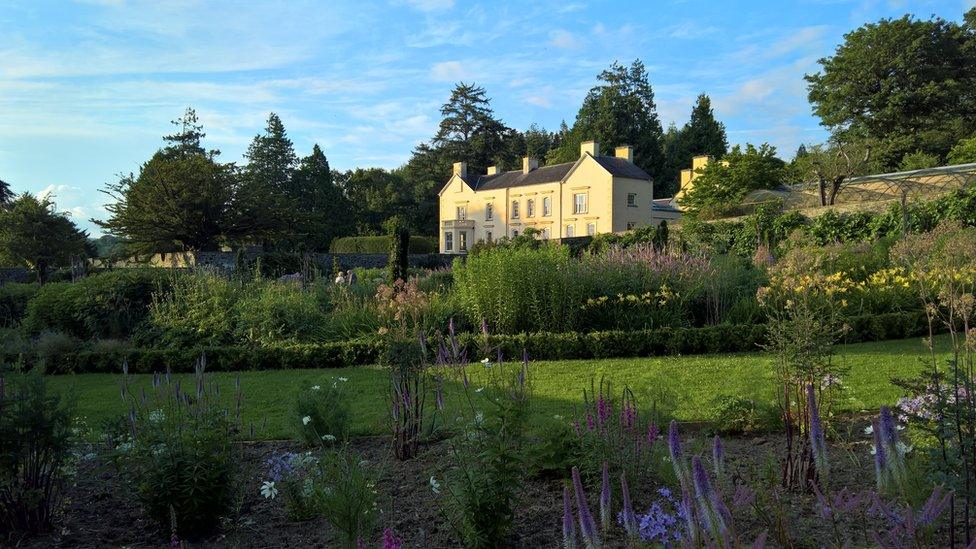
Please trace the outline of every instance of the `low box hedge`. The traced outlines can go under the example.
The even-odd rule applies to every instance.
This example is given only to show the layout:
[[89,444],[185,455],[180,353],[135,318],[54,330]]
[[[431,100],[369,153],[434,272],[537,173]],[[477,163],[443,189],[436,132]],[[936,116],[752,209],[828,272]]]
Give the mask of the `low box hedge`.
[[[120,372],[123,362],[127,360],[131,373],[163,372],[168,368],[174,372],[191,372],[198,356],[206,354],[208,370],[217,371],[329,368],[375,364],[382,350],[382,342],[373,338],[336,343],[295,345],[275,347],[253,347],[233,346],[178,349],[134,349],[107,352],[81,351],[61,355],[43,365],[48,373],[98,373]],[[651,330],[553,333],[537,333],[489,336],[489,345],[500,348],[504,356],[518,359],[524,350],[534,360],[592,359],[745,352],[760,350],[766,339],[766,325],[722,325],[694,328],[664,328]],[[848,318],[847,323],[851,328],[843,342],[848,343],[907,338],[928,334],[928,324],[923,312],[906,312]],[[469,355],[474,362],[484,357],[474,357],[480,335],[462,334],[459,341],[470,350]],[[27,367],[36,364],[36,357],[5,354],[0,350],[0,363],[15,363],[20,357]]]
[[[333,240],[330,246],[330,252],[338,254],[349,253],[376,254],[389,254],[391,244],[389,235],[345,237]],[[412,254],[425,254],[438,253],[438,242],[436,237],[420,236],[410,236],[408,252]]]

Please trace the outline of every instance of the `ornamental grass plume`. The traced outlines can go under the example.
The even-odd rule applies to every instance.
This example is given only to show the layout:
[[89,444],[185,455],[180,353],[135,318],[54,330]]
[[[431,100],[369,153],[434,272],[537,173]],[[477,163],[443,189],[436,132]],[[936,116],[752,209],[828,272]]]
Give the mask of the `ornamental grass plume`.
[[602,482],[599,502],[600,508],[600,514],[601,526],[605,536],[608,532],[612,525],[612,509],[611,492],[608,461],[604,461],[602,467]]
[[622,503],[623,507],[618,517],[618,522],[621,523],[631,539],[637,539],[639,536],[639,526],[637,521],[637,517],[633,509],[626,477],[626,473],[621,473],[620,481],[621,483]]
[[723,546],[728,546],[728,528],[724,516],[723,505],[711,484],[706,471],[699,456],[693,456],[692,461],[692,469],[697,507],[702,518],[708,526],[714,541]]
[[572,469],[572,478],[577,507],[579,524],[584,543],[588,549],[595,549],[601,547],[601,540],[595,522],[588,506],[578,467],[574,466]]
[[564,484],[563,497],[563,518],[562,523],[563,543],[564,549],[575,549],[577,545],[575,524],[573,518],[570,499],[570,490],[569,485]]
[[807,403],[809,411],[810,423],[809,436],[810,434],[811,449],[817,474],[825,481],[829,471],[829,463],[824,432],[817,404],[814,386],[811,384],[807,384]]

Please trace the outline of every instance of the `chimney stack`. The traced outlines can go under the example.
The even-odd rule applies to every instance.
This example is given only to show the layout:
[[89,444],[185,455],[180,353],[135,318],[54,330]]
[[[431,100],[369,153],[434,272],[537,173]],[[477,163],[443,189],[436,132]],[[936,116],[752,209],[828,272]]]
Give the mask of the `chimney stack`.
[[523,173],[527,174],[531,171],[537,169],[539,165],[538,159],[531,157],[525,156],[527,157],[523,157]]
[[632,163],[633,161],[633,147],[629,145],[624,145],[616,147],[615,152],[615,157],[624,159]]
[[467,178],[467,166],[466,162],[455,162],[453,165],[453,174],[461,177],[462,178]]
[[581,143],[580,154],[581,157],[584,156],[588,153],[593,157],[599,156],[600,152],[599,142],[594,140],[589,140]]
[[489,166],[487,169],[487,175],[489,176],[498,174],[500,171],[497,165],[493,166]]

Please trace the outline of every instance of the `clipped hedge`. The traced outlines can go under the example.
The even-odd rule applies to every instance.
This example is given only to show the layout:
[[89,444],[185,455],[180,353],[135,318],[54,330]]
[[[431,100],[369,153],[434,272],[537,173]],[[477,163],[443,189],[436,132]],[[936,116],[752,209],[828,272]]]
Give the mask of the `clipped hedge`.
[[33,298],[41,287],[35,283],[8,283],[0,286],[0,327],[8,327],[18,324],[23,318],[26,313],[29,300]]
[[[390,251],[391,243],[389,235],[380,236],[364,236],[339,238],[332,241],[329,252],[338,254],[345,253],[386,254]],[[408,254],[423,254],[438,253],[438,241],[436,237],[418,236],[410,236]]]
[[[132,373],[162,372],[168,368],[174,372],[192,372],[195,361],[202,353],[206,353],[208,370],[218,371],[330,368],[376,364],[382,349],[382,342],[372,338],[335,343],[268,347],[201,347],[181,349],[134,349],[104,352],[80,351],[48,359],[47,373],[120,373],[123,361],[127,361]],[[539,333],[489,336],[489,344],[502,350],[503,355],[517,360],[525,349],[533,360],[595,359],[745,352],[758,351],[765,342],[767,327],[763,324],[748,325],[720,325],[707,327],[578,333]],[[846,343],[908,338],[928,334],[928,325],[924,313],[910,312],[848,318],[849,330]],[[475,334],[461,334],[461,343],[471,349],[476,349],[479,336]],[[19,356],[0,352],[0,364],[17,362]],[[33,357],[23,356],[24,365],[31,366],[36,361]]]

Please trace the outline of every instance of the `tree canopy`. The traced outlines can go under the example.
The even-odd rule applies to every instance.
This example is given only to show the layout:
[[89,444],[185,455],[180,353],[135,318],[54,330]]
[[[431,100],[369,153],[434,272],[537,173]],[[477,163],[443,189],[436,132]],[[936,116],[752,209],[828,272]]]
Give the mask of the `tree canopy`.
[[944,159],[949,151],[960,139],[972,136],[976,121],[976,8],[966,15],[966,23],[960,24],[935,17],[928,20],[920,20],[908,15],[898,19],[885,19],[865,25],[845,35],[844,40],[832,56],[820,60],[821,71],[807,76],[809,98],[815,113],[836,137],[844,141],[868,139],[876,142],[876,156],[881,169],[895,169],[906,154],[920,152]]
[[3,263],[22,266],[34,271],[39,282],[45,282],[49,270],[70,265],[74,258],[91,256],[93,251],[89,244],[87,234],[79,230],[65,214],[56,211],[52,202],[47,198],[38,198],[28,193],[24,193],[11,202],[7,208],[0,209],[0,259]]
[[744,149],[737,145],[718,161],[709,162],[704,168],[699,168],[692,189],[680,201],[687,214],[693,217],[707,218],[720,216],[733,210],[749,192],[759,189],[771,189],[783,184],[786,176],[785,162],[776,157],[776,148],[765,143],[758,147],[748,143]]
[[700,94],[692,109],[689,121],[679,129],[672,124],[665,133],[663,139],[664,165],[660,178],[655,181],[655,196],[672,196],[678,189],[680,171],[690,167],[693,157],[703,155],[718,159],[727,153],[728,145],[724,124],[715,119],[710,98],[705,94]]
[[635,149],[635,163],[656,179],[661,175],[663,167],[662,150],[663,130],[657,113],[653,90],[649,82],[644,64],[640,60],[636,60],[628,67],[615,63],[598,75],[598,84],[590,90],[585,98],[572,127],[561,136],[559,146],[548,153],[547,162],[551,164],[574,161],[579,157],[580,144],[588,140],[597,140],[607,146],[632,145]]
[[14,197],[13,193],[10,189],[10,187],[8,183],[0,179],[0,207],[8,206]]

